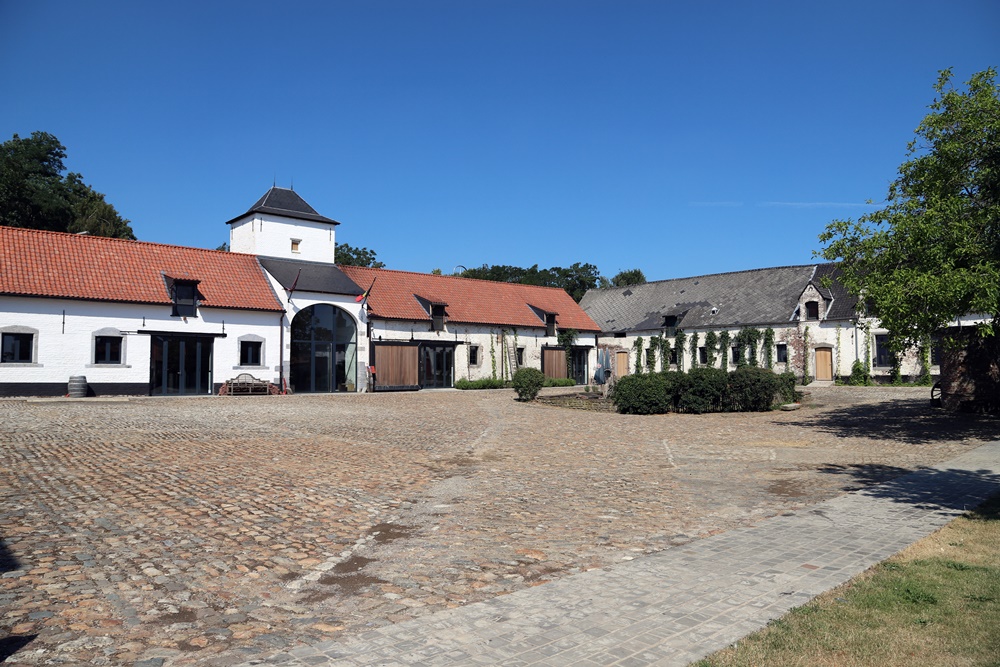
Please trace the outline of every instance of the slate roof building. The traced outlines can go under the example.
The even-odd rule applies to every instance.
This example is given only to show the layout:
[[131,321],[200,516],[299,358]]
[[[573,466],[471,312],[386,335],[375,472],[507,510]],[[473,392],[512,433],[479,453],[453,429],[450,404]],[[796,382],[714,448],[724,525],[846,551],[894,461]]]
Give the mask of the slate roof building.
[[[66,394],[69,378],[86,377],[90,394],[205,394],[215,392],[225,381],[245,372],[296,393],[452,387],[459,378],[509,377],[517,367],[530,364],[554,377],[575,376],[580,383],[588,381],[593,367],[598,327],[563,290],[334,265],[336,221],[320,214],[292,190],[273,187],[242,215],[229,220],[231,252],[3,227],[0,236],[0,396]],[[556,333],[571,328],[581,332],[571,351],[573,365],[569,369]]]
[[[739,332],[746,329],[762,332],[753,358],[759,366],[771,365],[777,372],[790,371],[822,382],[849,375],[854,361],[867,359],[875,376],[888,376],[892,368],[887,335],[877,322],[860,314],[857,302],[838,281],[837,264],[812,264],[759,269],[664,280],[629,287],[590,290],[579,304],[601,326],[600,346],[610,349],[619,376],[639,368],[686,369],[699,365],[723,366],[723,354],[730,369],[740,363],[739,354],[751,354],[736,343]],[[902,359],[902,374],[914,376],[921,371],[917,353],[913,350]],[[731,341],[724,350],[711,343],[725,336]],[[773,346],[763,345],[763,332],[772,330]],[[683,338],[683,348],[675,346],[679,333]]]

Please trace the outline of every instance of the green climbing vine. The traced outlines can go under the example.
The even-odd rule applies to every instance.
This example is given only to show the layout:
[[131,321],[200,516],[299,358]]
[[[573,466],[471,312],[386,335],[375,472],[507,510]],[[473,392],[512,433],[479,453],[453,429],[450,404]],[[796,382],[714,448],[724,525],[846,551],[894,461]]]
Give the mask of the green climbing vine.
[[670,356],[671,344],[669,339],[665,336],[661,336],[659,339],[659,354],[661,362],[661,371],[668,371],[670,367]]
[[661,336],[658,335],[650,337],[649,346],[646,352],[646,366],[649,372],[655,372],[656,368],[656,361],[658,353],[660,349],[660,344]]
[[737,352],[737,366],[758,366],[757,349],[761,337],[761,333],[758,329],[750,327],[745,327],[737,333],[735,340],[735,345]]
[[492,369],[492,379],[495,380],[497,379],[497,364],[495,346],[494,340],[496,335],[493,330],[490,330],[490,350]]
[[719,343],[718,335],[713,331],[709,331],[706,335],[705,339],[706,357],[706,364],[710,367],[714,367],[716,358],[715,354]]
[[808,385],[811,381],[809,373],[809,334],[810,328],[807,324],[804,329],[803,334],[803,378],[802,385]]
[[730,353],[730,332],[727,330],[723,330],[719,336],[719,347],[721,358],[721,366],[722,370],[728,372]]
[[691,356],[691,368],[697,367],[698,363],[698,358],[699,336],[697,332],[692,332],[689,344],[689,348]]
[[559,330],[557,334],[557,341],[559,346],[563,347],[565,356],[566,364],[567,377],[573,378],[572,359],[573,347],[578,333],[577,330],[570,328],[571,329]]
[[765,363],[767,369],[773,369],[774,359],[774,349],[775,333],[773,328],[769,327],[764,331],[763,340]]
[[634,341],[633,346],[635,353],[635,366],[634,371],[637,375],[642,373],[643,341],[644,343],[643,337],[640,336]]
[[683,371],[683,360],[686,337],[682,329],[677,329],[675,333],[674,344],[674,349],[677,359],[677,368],[679,371]]

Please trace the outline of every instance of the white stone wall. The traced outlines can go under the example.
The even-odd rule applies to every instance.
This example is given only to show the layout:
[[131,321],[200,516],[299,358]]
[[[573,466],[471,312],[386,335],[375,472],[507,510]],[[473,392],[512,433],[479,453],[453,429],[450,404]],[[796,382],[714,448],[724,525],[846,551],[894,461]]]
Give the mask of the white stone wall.
[[[335,255],[335,225],[258,213],[230,224],[230,250],[234,252],[308,261],[333,263]],[[292,244],[297,241],[295,251]]]
[[[198,317],[171,317],[171,306],[13,297],[0,297],[0,330],[25,327],[35,331],[35,354],[32,364],[0,363],[0,383],[65,383],[72,376],[85,375],[89,383],[149,383],[151,342],[149,331],[163,331],[181,334],[227,334],[216,339],[213,348],[213,383],[220,383],[244,371],[276,383],[279,347],[279,313],[208,308],[198,308]],[[115,330],[122,335],[122,363],[114,365],[94,364],[94,335],[114,335]],[[249,334],[262,342],[262,366],[243,369],[239,366],[239,338]]]
[[[510,346],[523,348],[523,362],[521,367],[529,367],[541,370],[543,347],[555,347],[559,344],[556,336],[546,336],[544,328],[520,328],[515,330],[507,328],[502,340],[500,334],[503,327],[475,324],[468,324],[445,322],[445,331],[431,331],[430,321],[404,321],[379,319],[372,322],[372,342],[389,341],[441,342],[456,343],[454,362],[455,375],[454,381],[464,378],[471,380],[493,378],[494,360],[496,365],[496,376],[510,378],[503,350],[504,341]],[[582,346],[595,346],[594,334],[579,334],[575,344]],[[469,365],[470,349],[473,345],[479,347],[479,364]],[[592,376],[595,370],[596,352],[590,349],[588,356],[588,373]]]
[[[865,344],[866,334],[864,328],[850,321],[806,320],[801,319],[783,325],[770,325],[775,333],[775,346],[784,343],[787,347],[788,362],[778,363],[775,349],[773,371],[780,373],[788,370],[801,377],[803,371],[803,354],[808,354],[810,378],[816,378],[816,348],[831,348],[835,377],[849,377],[855,359],[865,360],[866,353],[872,361],[871,366],[872,376],[878,378],[888,377],[890,369],[874,367],[875,336],[886,331],[877,327],[877,321],[871,322],[869,346]],[[600,337],[600,345],[629,352],[629,373],[635,372],[635,341],[640,335],[643,339],[643,354],[642,363],[645,370],[645,352],[650,344],[650,338],[662,334],[662,330],[631,332],[621,339],[608,334]],[[690,336],[698,333],[700,347],[704,347],[707,329],[686,329],[682,329],[686,337],[681,368],[686,371],[692,367],[690,351]],[[919,353],[911,348],[904,357],[900,372],[905,376],[916,376],[920,371]],[[763,367],[766,363],[762,339],[757,350],[758,364]],[[734,345],[739,328],[730,328],[730,348]],[[717,351],[714,367],[721,367],[721,351]],[[820,318],[825,315],[824,302],[819,298]],[[662,361],[658,353],[656,371],[663,370]],[[730,351],[726,351],[730,360],[728,365],[731,370],[735,368]],[[678,370],[678,365],[670,365],[667,370]],[[936,374],[940,370],[934,365],[930,371]],[[763,333],[767,325],[755,327]],[[718,336],[723,329],[713,329]],[[674,339],[670,337],[671,347]]]

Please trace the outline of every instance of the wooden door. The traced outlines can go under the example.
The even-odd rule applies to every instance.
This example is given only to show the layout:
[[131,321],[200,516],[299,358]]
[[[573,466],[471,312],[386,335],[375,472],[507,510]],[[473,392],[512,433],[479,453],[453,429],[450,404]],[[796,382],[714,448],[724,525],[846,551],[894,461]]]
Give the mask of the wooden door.
[[376,372],[376,390],[402,389],[414,389],[419,388],[418,370],[418,345],[388,345],[375,343],[373,347]]
[[815,350],[816,368],[815,372],[817,381],[833,381],[832,349],[828,348],[818,348]]
[[616,351],[616,364],[615,366],[616,374],[620,377],[630,374],[629,355],[628,351],[622,350]]
[[557,379],[568,378],[567,367],[566,354],[563,349],[543,348],[543,368],[545,376],[549,378]]

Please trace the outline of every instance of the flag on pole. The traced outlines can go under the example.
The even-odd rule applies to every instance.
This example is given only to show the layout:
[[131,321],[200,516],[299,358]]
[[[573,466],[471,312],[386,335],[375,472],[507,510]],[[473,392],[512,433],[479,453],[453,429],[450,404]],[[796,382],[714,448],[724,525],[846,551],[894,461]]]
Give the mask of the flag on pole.
[[373,288],[375,281],[377,277],[372,279],[373,280],[369,288],[360,295],[356,296],[356,303],[361,303],[365,302],[370,294],[372,288]]

